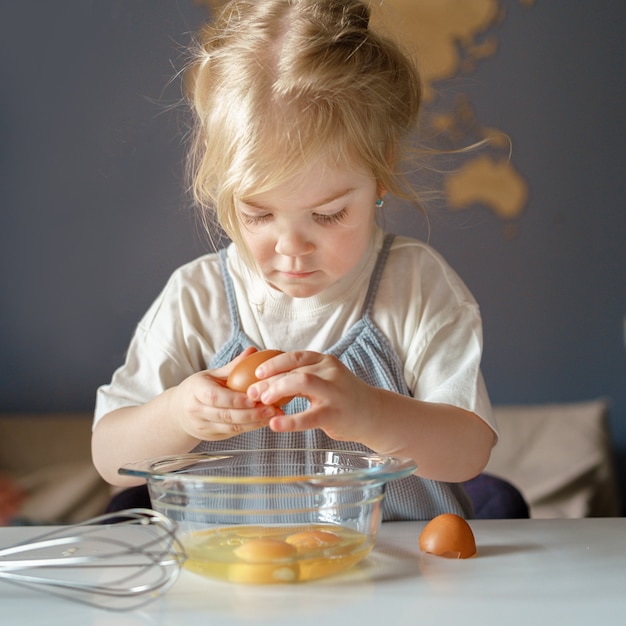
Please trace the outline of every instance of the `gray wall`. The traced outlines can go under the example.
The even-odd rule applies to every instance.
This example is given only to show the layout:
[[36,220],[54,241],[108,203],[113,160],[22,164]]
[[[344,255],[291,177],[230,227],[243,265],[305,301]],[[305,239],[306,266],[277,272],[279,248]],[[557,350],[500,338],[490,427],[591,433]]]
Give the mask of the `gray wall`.
[[[190,0],[68,0],[53,2],[0,1],[1,158],[0,181],[0,411],[90,410],[95,392],[121,361],[134,326],[174,268],[207,249],[183,191],[181,138],[184,118],[175,105],[180,93],[178,83],[168,84],[181,62],[181,51],[207,13]],[[623,337],[626,308],[626,238],[624,112],[626,97],[624,30],[626,6],[621,0],[549,0],[524,10],[516,0],[505,0],[508,16],[498,31],[500,51],[460,84],[470,95],[480,121],[506,130],[514,141],[514,164],[531,184],[531,201],[523,216],[514,222],[519,234],[512,239],[505,237],[506,224],[481,206],[456,216],[445,212],[431,218],[431,241],[463,276],[482,306],[485,329],[484,371],[494,403],[571,402],[605,395],[612,400],[611,424],[622,477],[626,474],[626,350]],[[390,222],[403,233],[424,236],[424,224],[408,209]]]

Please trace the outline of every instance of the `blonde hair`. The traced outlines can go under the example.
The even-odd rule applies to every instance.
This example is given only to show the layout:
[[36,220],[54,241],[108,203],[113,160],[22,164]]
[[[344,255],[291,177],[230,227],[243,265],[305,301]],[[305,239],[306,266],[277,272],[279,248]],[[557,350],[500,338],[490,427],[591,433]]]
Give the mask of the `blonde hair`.
[[394,43],[369,29],[370,7],[358,0],[232,0],[200,34],[197,49],[188,71],[187,93],[194,116],[194,129],[189,158],[190,186],[209,232],[215,221],[235,243],[242,244],[234,200],[269,191],[293,177],[301,169],[321,158],[331,163],[354,163],[366,167],[382,188],[399,197],[417,199],[396,166],[401,158],[402,146],[416,126],[421,97],[420,79],[414,64]]

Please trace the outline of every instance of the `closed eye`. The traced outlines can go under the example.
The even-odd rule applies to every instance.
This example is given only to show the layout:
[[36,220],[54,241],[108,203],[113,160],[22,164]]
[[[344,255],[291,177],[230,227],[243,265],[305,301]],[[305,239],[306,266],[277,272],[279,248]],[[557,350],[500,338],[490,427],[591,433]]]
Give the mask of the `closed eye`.
[[323,225],[329,225],[341,222],[345,218],[347,214],[347,210],[344,208],[339,211],[335,213],[331,214],[321,214],[315,213],[313,216],[315,221]]
[[253,215],[242,212],[240,214],[240,218],[243,223],[250,226],[259,225],[267,222],[271,220],[273,214],[269,213],[260,215]]

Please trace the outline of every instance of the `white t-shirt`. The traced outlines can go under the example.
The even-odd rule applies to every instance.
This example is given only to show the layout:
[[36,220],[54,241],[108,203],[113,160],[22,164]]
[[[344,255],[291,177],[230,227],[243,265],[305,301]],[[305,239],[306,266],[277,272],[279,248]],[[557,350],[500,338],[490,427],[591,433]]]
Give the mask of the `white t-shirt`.
[[[482,350],[482,325],[478,306],[466,286],[438,253],[422,242],[404,237],[396,237],[391,247],[372,312],[372,319],[389,340],[403,363],[406,382],[413,396],[421,400],[454,405],[475,413],[495,429],[489,400],[480,370]],[[163,290],[137,326],[124,363],[114,374],[111,383],[98,388],[94,423],[112,410],[126,406],[142,404],[196,372],[205,369],[213,356],[230,337],[232,330],[226,294],[217,254],[208,254],[188,263],[174,272]],[[306,349],[322,352],[334,345],[360,319],[370,279],[383,239],[383,233],[377,229],[367,253],[349,274],[320,294],[307,298],[292,298],[272,288],[248,267],[232,243],[228,249],[228,268],[232,277],[243,330],[258,347],[285,350]]]

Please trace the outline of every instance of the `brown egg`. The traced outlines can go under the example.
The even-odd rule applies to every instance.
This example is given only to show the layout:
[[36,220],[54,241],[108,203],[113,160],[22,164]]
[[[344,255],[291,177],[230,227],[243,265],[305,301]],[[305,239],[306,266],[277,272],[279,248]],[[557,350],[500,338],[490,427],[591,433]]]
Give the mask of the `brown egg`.
[[448,513],[440,515],[432,519],[424,528],[419,539],[419,547],[424,552],[448,558],[459,558],[463,559],[472,557],[476,555],[476,545],[474,536],[470,526],[465,519],[455,514]]
[[[248,387],[259,380],[255,375],[255,371],[258,366],[265,361],[284,352],[270,349],[255,352],[238,363],[231,372],[226,382],[227,387],[235,391],[246,392]],[[293,397],[279,399],[274,405],[281,406],[289,402]]]

